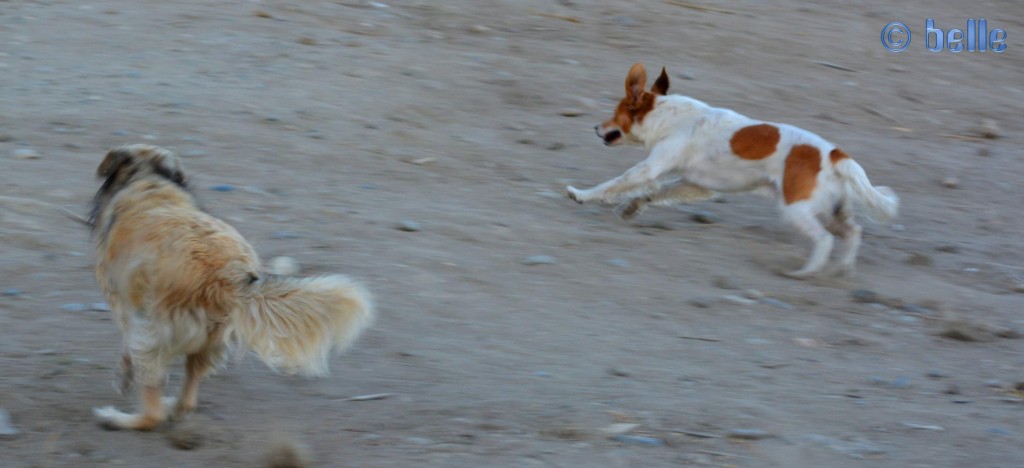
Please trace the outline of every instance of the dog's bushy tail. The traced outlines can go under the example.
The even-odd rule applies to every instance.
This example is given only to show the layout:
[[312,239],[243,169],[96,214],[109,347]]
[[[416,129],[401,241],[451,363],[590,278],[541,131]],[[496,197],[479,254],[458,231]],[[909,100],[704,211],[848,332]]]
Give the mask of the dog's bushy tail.
[[339,353],[351,345],[363,330],[372,324],[374,317],[373,300],[367,289],[341,274],[306,278],[267,276],[252,284],[248,300],[229,326],[229,336],[234,342],[250,349],[272,368],[283,373],[322,377],[329,372],[328,359],[333,353]]
[[891,188],[883,186],[872,186],[862,166],[852,159],[846,158],[836,163],[836,170],[845,181],[848,194],[853,195],[854,199],[862,202],[868,209],[868,215],[875,221],[884,222],[897,217],[899,206],[899,198]]

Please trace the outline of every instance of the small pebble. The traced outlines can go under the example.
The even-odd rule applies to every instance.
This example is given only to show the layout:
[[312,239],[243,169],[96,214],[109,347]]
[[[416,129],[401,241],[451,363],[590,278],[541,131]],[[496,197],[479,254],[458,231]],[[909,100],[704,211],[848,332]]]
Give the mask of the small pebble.
[[22,295],[22,291],[20,289],[14,288],[7,288],[9,289],[5,289],[2,293],[2,296],[7,297],[17,297]]
[[852,291],[851,296],[854,302],[863,303],[879,303],[879,297],[877,293],[873,291],[864,289],[859,289]]
[[987,432],[994,435],[1007,436],[1011,436],[1012,432],[1007,429],[999,427],[988,428]]
[[607,371],[609,375],[620,377],[628,377],[631,375],[628,371],[618,368],[609,368]]
[[210,189],[219,192],[232,192],[237,190],[237,187],[227,184],[220,184],[210,187]]
[[271,274],[282,276],[290,276],[298,274],[301,269],[300,265],[294,258],[285,256],[279,256],[271,259],[268,263],[268,269]]
[[187,158],[194,158],[205,157],[209,155],[208,151],[196,149],[191,149],[181,153],[181,156]]
[[903,422],[902,424],[907,427],[913,429],[922,430],[941,431],[945,431],[944,427],[937,425],[919,423],[911,422]]
[[726,437],[745,440],[759,440],[774,437],[775,435],[767,431],[760,429],[748,429],[744,428],[742,429],[731,429],[726,432]]
[[6,439],[13,438],[19,435],[22,431],[13,426],[8,412],[2,408],[0,408],[0,439]]
[[375,184],[369,183],[360,185],[361,190],[362,189],[371,190],[377,189],[379,187]]
[[795,307],[790,304],[780,300],[774,298],[768,297],[764,297],[759,300],[760,303],[786,310],[795,310]]
[[564,143],[560,142],[554,142],[547,146],[546,149],[554,151],[561,150],[565,148],[566,146]]
[[751,305],[758,303],[756,301],[739,296],[735,295],[723,295],[721,298],[726,301],[739,305]]
[[960,251],[959,247],[952,245],[942,245],[935,248],[935,250],[940,252],[947,253],[959,253]]
[[629,267],[629,263],[626,259],[613,258],[615,259],[610,259],[605,262],[612,266],[623,268]]
[[930,267],[934,265],[934,260],[929,256],[925,254],[917,252],[913,252],[906,258],[904,262],[909,265]]
[[694,74],[687,72],[677,72],[676,75],[679,78],[685,80],[693,80],[696,78]]
[[283,435],[277,435],[266,445],[270,445],[263,454],[263,460],[260,466],[268,468],[306,468],[312,466],[314,462],[311,451],[307,446]]
[[959,180],[955,177],[950,176],[943,179],[941,183],[946,188],[954,189],[959,187]]
[[959,386],[955,384],[951,383],[947,387],[944,392],[947,394],[952,395],[959,395],[961,394],[961,390]]
[[912,384],[911,383],[911,379],[908,377],[899,377],[892,381],[890,387],[894,389],[903,389],[910,388]]
[[708,308],[712,306],[715,300],[709,298],[703,297],[694,298],[689,300],[688,303],[692,306],[699,308]]
[[419,224],[413,221],[409,220],[403,220],[396,225],[396,229],[406,232],[416,232],[422,230]]
[[982,157],[987,157],[991,156],[992,152],[989,148],[979,148],[977,154]]
[[748,289],[743,292],[743,297],[754,300],[759,300],[765,298],[765,294],[759,290],[755,289]]
[[488,27],[483,25],[474,25],[469,28],[469,32],[476,34],[482,34],[491,31],[491,28]]
[[14,151],[14,156],[18,159],[39,159],[40,155],[35,150],[27,148],[19,148]]
[[64,311],[74,312],[87,310],[88,307],[84,304],[76,303],[68,303],[70,304],[65,304],[60,308]]
[[721,289],[735,290],[740,288],[732,282],[728,277],[723,276],[719,276],[714,278],[713,285]]
[[993,119],[984,119],[979,126],[975,128],[975,132],[982,137],[990,139],[996,139],[1002,137],[1002,131],[997,122]]
[[624,434],[620,434],[612,437],[613,440],[633,445],[648,446],[660,446],[664,445],[664,441],[660,439],[651,437],[628,435]]
[[299,234],[292,231],[282,230],[284,231],[276,231],[270,234],[270,238],[280,240],[295,239],[301,237]]
[[926,376],[933,379],[940,379],[944,378],[949,377],[949,374],[941,370],[937,369],[932,369],[927,372]]
[[106,312],[110,312],[111,310],[110,306],[104,302],[98,303],[93,303],[89,305],[89,310],[93,311]]
[[551,374],[545,371],[537,371],[532,374],[536,377],[546,378],[551,376]]
[[576,117],[581,116],[586,114],[586,112],[580,109],[564,109],[559,112],[560,115],[567,117]]
[[527,265],[549,265],[558,263],[554,257],[546,255],[537,255],[533,256],[527,257],[522,260],[522,264]]
[[405,441],[410,443],[414,445],[424,446],[431,445],[435,442],[429,439],[420,437],[409,437],[404,439]]
[[199,431],[199,426],[193,423],[187,422],[177,424],[167,432],[166,437],[172,446],[181,450],[192,450],[198,448],[203,444],[204,438],[203,434]]
[[692,214],[691,218],[692,220],[702,224],[713,224],[717,223],[719,219],[718,216],[711,212],[707,211],[699,211]]

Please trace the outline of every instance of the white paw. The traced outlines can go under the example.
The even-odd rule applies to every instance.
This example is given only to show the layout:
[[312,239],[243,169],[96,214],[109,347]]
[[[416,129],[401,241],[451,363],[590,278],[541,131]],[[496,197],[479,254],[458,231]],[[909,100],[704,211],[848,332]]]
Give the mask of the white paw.
[[584,201],[582,194],[582,191],[571,186],[567,186],[567,193],[569,198],[577,202],[582,204]]
[[132,419],[132,416],[122,412],[111,406],[100,408],[94,408],[93,412],[99,423],[107,428],[116,429],[127,427],[130,419]]
[[162,402],[165,409],[170,410],[174,408],[177,403],[177,397],[171,396],[162,396]]

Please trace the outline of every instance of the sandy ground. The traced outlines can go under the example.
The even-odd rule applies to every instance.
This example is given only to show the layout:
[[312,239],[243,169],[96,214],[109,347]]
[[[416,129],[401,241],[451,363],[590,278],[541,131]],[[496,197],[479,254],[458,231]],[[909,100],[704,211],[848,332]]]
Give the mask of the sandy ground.
[[[1024,457],[1023,343],[1024,278],[1021,137],[1024,7],[1010,0],[938,7],[923,1],[700,3],[726,11],[691,9],[672,1],[532,0],[527,1],[142,1],[0,1],[0,290],[0,403],[18,434],[0,438],[0,466],[259,466],[274,441],[298,445],[316,466],[776,466],[1020,466]],[[336,270],[363,280],[379,297],[379,320],[350,353],[334,360],[331,378],[308,380],[275,375],[252,357],[236,362],[203,385],[198,414],[154,433],[107,432],[92,422],[91,407],[134,404],[111,389],[120,337],[109,313],[91,305],[103,301],[92,275],[93,252],[87,230],[37,200],[84,212],[98,184],[92,173],[108,147],[133,141],[159,144],[181,153],[203,206],[238,227],[264,257],[294,256],[306,274]],[[808,245],[779,220],[770,200],[728,194],[721,202],[649,210],[632,222],[617,220],[609,206],[577,205],[564,197],[564,185],[588,186],[610,178],[645,156],[640,148],[604,148],[592,131],[619,99],[626,70],[635,60],[671,70],[672,90],[759,118],[802,125],[837,143],[864,165],[875,184],[892,186],[904,201],[898,225],[866,224],[858,275],[851,279],[788,280],[775,272],[803,261]],[[921,43],[927,16],[947,30],[979,15],[1010,32],[1005,54],[931,53]],[[890,55],[878,41],[883,24],[903,19],[916,35],[908,52]],[[975,128],[987,118],[997,122],[999,139],[976,138]],[[386,399],[345,402],[351,396],[382,393]],[[972,342],[938,336],[953,327]],[[691,220],[700,211],[718,219],[711,225]],[[525,258],[550,255],[548,264],[526,265]],[[403,220],[418,224],[416,233],[395,228]],[[614,440],[607,430],[629,431]]]

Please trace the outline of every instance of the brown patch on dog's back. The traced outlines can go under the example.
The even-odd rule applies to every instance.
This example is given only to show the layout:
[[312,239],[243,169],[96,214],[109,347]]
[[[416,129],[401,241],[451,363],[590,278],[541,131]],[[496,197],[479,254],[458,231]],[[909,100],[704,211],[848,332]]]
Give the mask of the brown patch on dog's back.
[[821,153],[816,147],[806,144],[794,145],[786,159],[784,170],[782,188],[785,204],[790,204],[810,198],[816,186],[816,179],[821,166]]
[[776,126],[768,124],[758,124],[741,128],[734,134],[730,140],[730,147],[734,154],[743,159],[750,160],[758,160],[766,158],[775,152],[780,138],[780,134],[779,130]]
[[830,158],[831,164],[835,165],[840,161],[844,159],[849,159],[849,156],[839,148],[836,148],[831,151],[829,156]]

